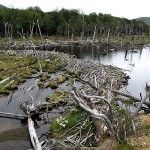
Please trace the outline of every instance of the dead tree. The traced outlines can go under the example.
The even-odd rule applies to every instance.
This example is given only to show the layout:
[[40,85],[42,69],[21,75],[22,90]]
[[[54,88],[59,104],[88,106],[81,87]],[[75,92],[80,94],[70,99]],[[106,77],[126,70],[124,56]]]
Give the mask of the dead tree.
[[93,115],[91,116],[97,119],[104,120],[108,126],[108,127],[111,131],[113,135],[113,136],[117,138],[116,133],[115,135],[115,131],[111,122],[109,118],[104,114],[99,113],[96,109],[92,109],[88,106],[86,104],[78,95],[77,97],[77,93],[76,88],[73,89],[75,90],[70,93],[73,95],[73,96],[75,100],[77,105],[87,112],[91,115]]
[[5,33],[5,47],[9,47],[12,40],[13,26],[7,22],[5,23],[4,21]]
[[0,84],[2,84],[11,79],[15,77],[16,75],[16,73],[12,75],[11,76],[4,79],[0,81]]
[[37,20],[37,24],[39,32],[41,39],[42,41],[43,39],[41,32],[41,31],[38,19]]
[[35,26],[34,19],[33,21],[32,26],[30,21],[30,39],[34,38],[33,37],[33,33],[34,27]]
[[37,58],[40,72],[41,75],[42,72],[42,67],[40,61],[39,55],[35,47],[35,46],[31,40],[30,41],[33,47],[35,54],[36,58]]
[[106,40],[107,46],[109,44],[110,34],[110,29],[108,29],[107,38],[107,42]]
[[93,38],[92,45],[94,45],[96,36],[96,30],[97,30],[95,25],[94,33],[93,34]]

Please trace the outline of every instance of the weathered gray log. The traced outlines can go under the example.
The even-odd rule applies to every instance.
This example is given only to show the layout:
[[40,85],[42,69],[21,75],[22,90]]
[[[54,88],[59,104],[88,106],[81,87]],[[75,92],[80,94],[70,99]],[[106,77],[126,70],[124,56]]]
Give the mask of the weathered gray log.
[[150,90],[148,93],[147,91],[145,98],[141,100],[141,101],[138,105],[134,113],[133,114],[134,118],[135,117],[139,114],[138,113],[140,110],[142,106],[142,103],[143,105],[150,96]]
[[6,85],[2,88],[4,88],[9,86],[15,81],[13,80],[11,81]]
[[29,91],[30,91],[38,84],[39,80],[40,79],[36,79],[34,83],[26,90],[25,91],[21,96],[20,98],[20,102],[21,102],[23,97],[27,92],[32,99],[33,102],[33,98],[30,94]]
[[[123,96],[131,99],[135,102],[141,102],[141,99],[138,98],[128,94],[126,94],[116,90],[111,91],[115,94],[122,95]],[[142,104],[144,104],[150,107],[150,102],[146,101]]]
[[8,118],[20,119],[21,120],[27,118],[27,116],[25,115],[16,114],[12,113],[0,112],[0,116]]
[[108,100],[101,96],[91,95],[93,96],[87,95],[84,93],[83,93],[85,98],[92,99],[90,98],[100,99],[96,101],[92,101],[92,103],[97,103],[101,101],[102,100],[108,104],[110,116],[112,116],[112,110],[110,102]]
[[30,136],[31,142],[35,150],[42,150],[42,148],[37,136],[34,126],[34,123],[30,117],[28,119],[28,128]]
[[90,86],[95,90],[98,90],[98,88],[94,85],[87,81],[86,81],[79,76],[75,73],[69,72],[70,73],[75,75],[78,79],[78,80],[84,84],[88,84]]
[[112,133],[115,138],[117,138],[115,132],[115,131],[111,122],[107,116],[103,114],[97,113],[99,112],[95,109],[92,110],[92,109],[87,106],[81,98],[77,96],[75,91],[71,91],[72,96],[73,96],[76,101],[76,104],[81,107],[81,108],[87,112],[92,115],[92,117],[102,120],[104,120],[107,124],[108,127]]
[[1,81],[0,80],[0,84],[2,84],[11,79],[14,77],[15,77],[16,73],[11,76],[6,78]]

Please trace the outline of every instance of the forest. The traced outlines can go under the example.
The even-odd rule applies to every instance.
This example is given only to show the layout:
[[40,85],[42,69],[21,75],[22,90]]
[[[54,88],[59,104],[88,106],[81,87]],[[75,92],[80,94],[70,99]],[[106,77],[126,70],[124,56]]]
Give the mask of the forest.
[[41,31],[44,36],[61,36],[69,38],[70,37],[88,37],[92,36],[95,28],[96,26],[98,34],[101,35],[107,35],[109,29],[111,34],[111,35],[123,37],[123,36],[132,35],[141,35],[143,34],[148,35],[150,30],[149,26],[142,21],[138,20],[135,19],[131,20],[124,18],[115,17],[108,14],[99,13],[99,14],[94,13],[90,13],[89,15],[85,14],[79,10],[77,9],[68,10],[68,9],[55,10],[48,12],[44,12],[38,7],[30,7],[24,10],[20,9],[8,8],[1,8],[0,11],[0,34],[3,38],[5,35],[5,31],[4,29],[7,23],[7,28],[9,28],[9,32],[12,32],[12,36],[16,37],[20,37],[20,33],[21,34],[28,38],[31,31],[33,26],[34,26],[33,30],[34,36],[38,36],[38,26],[40,26]]

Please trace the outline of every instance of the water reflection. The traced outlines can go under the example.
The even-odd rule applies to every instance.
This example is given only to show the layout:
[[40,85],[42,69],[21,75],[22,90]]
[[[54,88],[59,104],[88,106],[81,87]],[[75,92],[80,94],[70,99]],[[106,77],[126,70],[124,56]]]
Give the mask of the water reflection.
[[[94,48],[96,47],[88,47],[90,46],[82,47],[73,46],[67,47],[57,47],[56,50],[57,51],[68,53],[77,56],[77,58],[84,59],[88,59],[92,61],[97,63],[101,63],[107,65],[113,65],[122,68],[126,70],[130,70],[130,72],[125,72],[132,78],[129,80],[129,84],[126,89],[132,94],[135,96],[140,97],[140,93],[142,93],[144,95],[145,92],[144,91],[145,84],[146,82],[150,83],[150,68],[149,70],[150,64],[150,45],[148,45],[144,47],[140,47],[139,49],[127,49],[123,51],[119,49],[120,50],[114,49],[116,50],[112,49],[111,50],[107,47],[102,47],[99,49]],[[108,51],[109,49],[109,53]]]

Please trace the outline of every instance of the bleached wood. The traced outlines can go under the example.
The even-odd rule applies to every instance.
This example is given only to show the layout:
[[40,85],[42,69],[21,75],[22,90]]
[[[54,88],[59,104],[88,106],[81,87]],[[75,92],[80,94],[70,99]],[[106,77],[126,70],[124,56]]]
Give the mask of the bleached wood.
[[6,86],[5,84],[4,88],[9,86],[15,81],[14,80],[10,81]]
[[37,20],[37,24],[40,36],[43,41],[43,37],[42,36],[40,27],[38,19]]
[[1,81],[0,80],[0,84],[2,84],[11,79],[16,75],[16,73],[11,76],[6,78]]
[[[116,90],[111,91],[115,94],[121,95],[127,97],[131,99],[135,102],[141,102],[141,99],[138,98],[134,96],[124,93],[121,92]],[[145,103],[142,103],[150,107],[150,102],[146,101],[143,102]]]
[[34,123],[30,117],[28,119],[28,128],[30,136],[31,142],[35,150],[42,150],[42,148],[37,136],[34,126]]
[[76,102],[78,105],[79,106],[94,117],[95,118],[106,121],[106,122],[109,127],[109,128],[114,136],[115,138],[115,132],[110,120],[109,119],[106,115],[98,113],[96,109],[93,109],[93,110],[88,107],[80,97],[78,97],[74,91],[71,91],[71,93],[76,101]]
[[92,101],[93,103],[97,103],[102,100],[106,102],[107,103],[109,108],[110,116],[112,116],[112,110],[110,102],[102,96],[98,96],[94,95],[90,96],[91,95],[86,95],[85,92],[83,92],[84,96],[85,97],[91,99],[91,98],[100,99],[96,101]]

